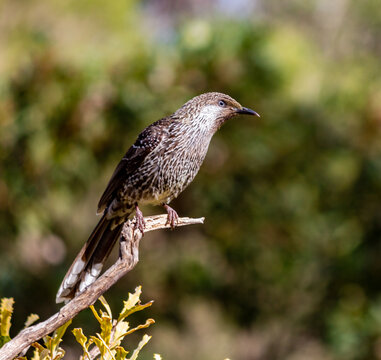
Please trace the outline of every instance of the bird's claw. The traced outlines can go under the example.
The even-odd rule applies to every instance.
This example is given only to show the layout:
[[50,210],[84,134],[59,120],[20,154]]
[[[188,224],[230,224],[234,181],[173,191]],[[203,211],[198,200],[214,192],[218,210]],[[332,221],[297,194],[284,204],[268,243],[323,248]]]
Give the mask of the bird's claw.
[[179,217],[176,211],[167,205],[163,205],[166,210],[168,215],[167,216],[167,220],[165,225],[170,225],[170,226],[172,230],[177,226]]
[[136,214],[135,216],[136,220],[134,228],[139,230],[142,234],[143,235],[144,235],[144,231],[146,224],[143,214],[140,209],[136,205]]

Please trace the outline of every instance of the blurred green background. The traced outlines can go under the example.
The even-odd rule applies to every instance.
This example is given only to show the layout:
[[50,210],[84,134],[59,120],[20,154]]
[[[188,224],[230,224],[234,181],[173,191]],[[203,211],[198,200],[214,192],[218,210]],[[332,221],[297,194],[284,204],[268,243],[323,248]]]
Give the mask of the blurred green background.
[[[119,159],[145,126],[175,110],[191,97],[206,91],[223,91],[261,114],[260,120],[242,117],[229,121],[214,137],[203,167],[193,184],[172,204],[181,216],[206,216],[205,225],[147,234],[141,243],[140,264],[105,295],[117,312],[128,293],[141,283],[143,289],[142,301],[155,300],[154,306],[137,317],[152,317],[158,322],[147,331],[154,337],[142,353],[142,359],[151,359],[155,351],[167,359],[311,359],[381,359],[381,13],[380,0],[290,0],[196,0],[117,1],[2,0],[0,10],[0,296],[15,297],[16,303],[13,336],[31,311],[45,318],[59,310],[54,301],[56,291],[71,261],[97,222],[96,205]],[[87,310],[76,319],[73,325],[95,330],[96,322]],[[72,358],[80,350],[69,333],[65,348]],[[158,208],[145,208],[145,214],[163,212]]]

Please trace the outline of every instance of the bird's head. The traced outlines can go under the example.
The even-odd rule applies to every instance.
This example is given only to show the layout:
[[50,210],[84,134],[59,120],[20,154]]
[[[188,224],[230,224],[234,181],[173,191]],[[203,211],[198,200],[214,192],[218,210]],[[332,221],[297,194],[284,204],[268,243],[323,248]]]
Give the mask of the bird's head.
[[213,133],[218,130],[225,121],[239,114],[259,116],[255,111],[245,107],[228,95],[216,92],[210,92],[199,95],[190,100],[186,103],[178,110],[173,114],[174,118],[193,125],[201,127],[206,130],[210,130]]

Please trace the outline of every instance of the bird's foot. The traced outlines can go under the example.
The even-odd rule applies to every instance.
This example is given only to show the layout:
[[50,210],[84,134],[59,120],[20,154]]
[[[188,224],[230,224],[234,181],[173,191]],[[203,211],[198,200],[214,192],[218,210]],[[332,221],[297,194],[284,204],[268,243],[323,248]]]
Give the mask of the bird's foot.
[[137,205],[135,207],[136,215],[135,213],[136,222],[134,228],[135,226],[135,230],[138,229],[144,236],[144,231],[146,223],[144,219],[144,218],[143,214]]
[[164,225],[170,225],[173,230],[177,225],[179,216],[175,210],[169,206],[165,204],[163,206],[166,210],[168,215],[167,218],[166,224]]

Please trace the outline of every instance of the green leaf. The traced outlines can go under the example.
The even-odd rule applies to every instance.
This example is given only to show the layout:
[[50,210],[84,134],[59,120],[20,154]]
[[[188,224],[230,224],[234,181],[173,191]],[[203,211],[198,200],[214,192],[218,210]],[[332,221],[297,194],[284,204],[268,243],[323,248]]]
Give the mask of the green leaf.
[[30,314],[25,322],[24,327],[25,328],[26,328],[30,326],[39,319],[39,316],[36,314]]
[[118,345],[115,349],[116,352],[115,357],[116,360],[125,360],[128,353],[128,351],[126,351],[123,347],[119,346]]
[[[125,306],[119,316],[118,321],[118,322],[124,319],[130,315],[135,312],[140,311],[146,308],[151,306],[153,303],[153,301],[148,302],[148,303],[140,305],[140,304],[133,307],[129,309]],[[126,301],[123,302],[126,303]]]
[[[102,343],[104,347],[105,351],[107,351],[113,360],[115,360],[115,356],[114,358],[112,351],[101,336],[100,335],[98,332],[97,335],[99,339]],[[105,353],[106,355],[106,352]]]
[[120,345],[121,341],[124,338],[120,336],[127,332],[129,328],[129,323],[124,321],[121,321],[117,323],[114,330],[114,337],[113,346],[115,346]]
[[34,358],[41,360],[43,360],[47,357],[48,357],[50,353],[49,349],[46,348],[40,344],[36,342],[34,343],[32,343],[31,346],[33,346],[36,350],[35,355],[34,353]]
[[[133,294],[129,293],[129,297],[127,301],[124,301],[124,306],[118,321],[112,319],[112,312],[110,307],[106,300],[102,297],[99,299],[102,304],[105,311],[101,310],[96,310],[95,306],[90,306],[90,308],[100,325],[101,332],[96,334],[96,336],[90,336],[89,340],[83,333],[81,328],[73,330],[76,340],[80,343],[84,350],[84,354],[88,355],[88,350],[91,344],[94,344],[99,349],[101,360],[107,360],[114,359],[125,360],[128,353],[120,344],[124,337],[138,330],[148,327],[154,323],[154,319],[148,319],[145,323],[134,328],[128,331],[129,327],[129,323],[122,320],[126,317],[134,312],[141,310],[152,305],[153,301],[143,305],[140,304],[141,287],[139,285]],[[132,355],[131,359],[135,360],[142,347],[149,341],[150,337],[146,335],[142,339],[137,348]],[[110,339],[113,332],[112,341]]]
[[30,345],[35,348],[40,353],[45,349],[42,345],[37,342],[35,342]]
[[35,348],[32,359],[30,360],[40,360],[39,351],[36,349]]
[[70,320],[57,329],[55,331],[53,335],[52,344],[53,350],[57,347],[62,340],[62,338],[66,331],[68,326],[72,323],[72,320]]
[[112,314],[111,309],[105,298],[102,296],[100,296],[98,300],[100,301],[106,310],[110,318],[112,318]]
[[124,306],[119,316],[118,321],[122,320],[123,319],[129,315],[123,315],[126,313],[131,309],[137,304],[140,302],[141,288],[141,286],[138,286],[133,294],[129,293],[129,296],[127,301],[124,301]]
[[148,342],[151,338],[151,336],[149,336],[146,334],[145,334],[142,339],[139,343],[137,348],[134,351],[132,355],[129,359],[130,360],[136,360],[138,356],[138,355],[141,350]]
[[0,348],[6,343],[12,339],[8,336],[4,336],[0,335]]
[[48,335],[47,334],[44,338],[43,336],[44,345],[45,343],[46,348],[51,348],[52,344],[52,337]]
[[0,312],[0,335],[4,337],[9,337],[9,332],[11,325],[11,318],[13,311],[14,298],[3,298],[1,299]]
[[89,348],[90,343],[87,343],[87,338],[84,334],[82,328],[76,328],[72,330],[72,334],[73,333],[75,337],[77,342],[82,346],[84,354],[90,359],[90,355],[88,351],[88,346]]
[[75,337],[77,342],[85,349],[87,349],[86,342],[87,344],[87,338],[84,334],[82,328],[74,328],[72,331]]
[[98,348],[102,357],[103,358],[106,352],[106,349],[103,343],[98,337],[94,336],[90,336],[90,337],[94,343]]
[[40,358],[43,359],[48,358],[50,353],[51,352],[47,349],[43,349],[40,353]]
[[102,318],[101,318],[93,305],[90,305],[90,308],[93,313],[95,317],[101,325],[102,321]]
[[93,305],[89,306],[92,311],[95,317],[100,324],[101,330],[101,335],[102,339],[104,339],[107,344],[109,344],[113,325],[112,324],[112,314],[111,309],[106,301],[102,295],[100,299],[100,301],[106,310],[106,312],[99,310],[99,314]]
[[112,330],[112,318],[109,317],[106,313],[102,313],[102,317],[101,318],[102,320],[100,324],[101,329],[101,333],[100,335],[104,341],[108,344],[109,344]]
[[147,319],[145,324],[140,325],[120,335],[116,341],[123,339],[125,336],[130,334],[136,331],[141,329],[146,328],[155,323],[156,322],[152,319]]
[[65,351],[61,348],[59,348],[57,352],[57,355],[52,359],[55,360],[59,360],[63,358],[65,354]]

